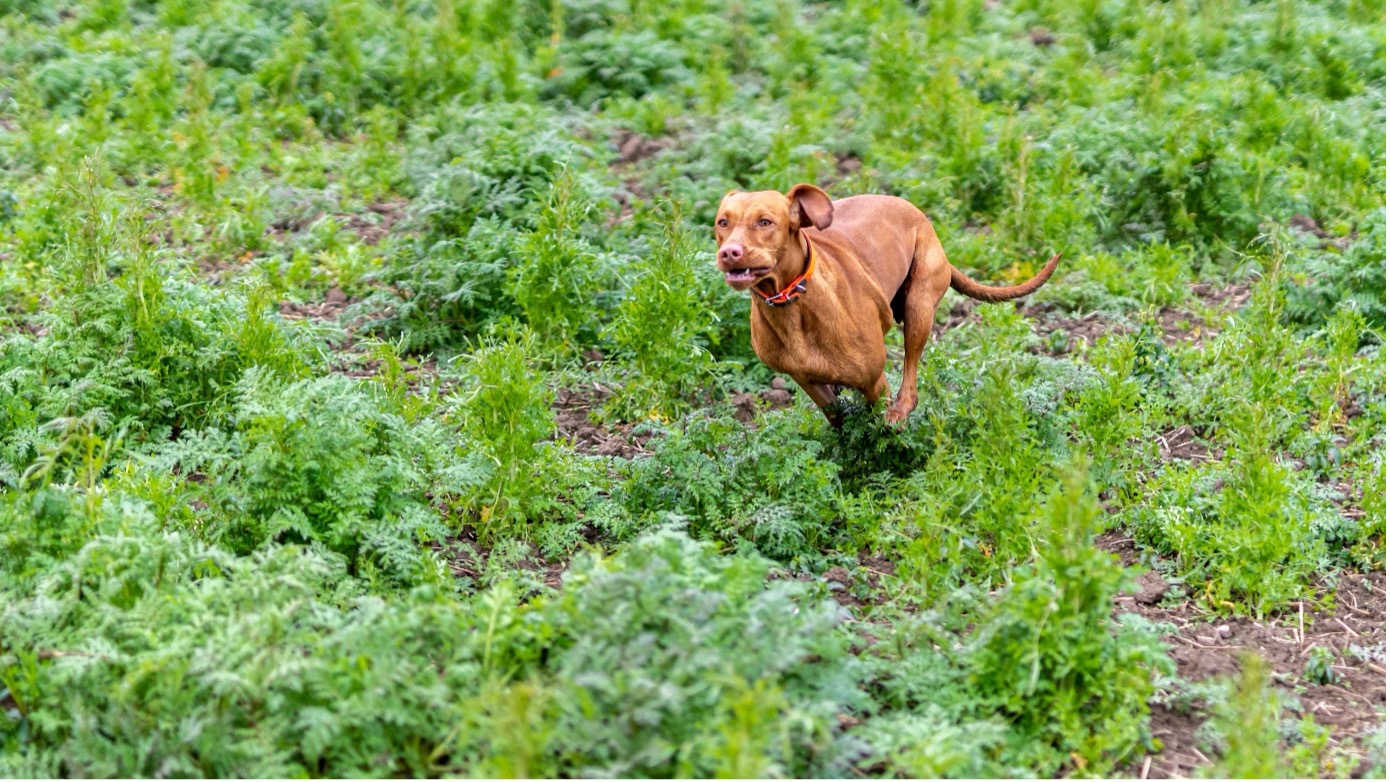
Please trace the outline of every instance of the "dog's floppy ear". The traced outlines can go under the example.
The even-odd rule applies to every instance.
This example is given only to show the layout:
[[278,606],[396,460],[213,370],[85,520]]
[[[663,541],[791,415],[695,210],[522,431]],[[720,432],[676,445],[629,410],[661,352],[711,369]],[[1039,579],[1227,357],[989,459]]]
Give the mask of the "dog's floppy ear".
[[793,227],[802,228],[812,226],[824,230],[832,224],[833,208],[830,198],[821,188],[808,184],[798,184],[788,192],[789,214]]

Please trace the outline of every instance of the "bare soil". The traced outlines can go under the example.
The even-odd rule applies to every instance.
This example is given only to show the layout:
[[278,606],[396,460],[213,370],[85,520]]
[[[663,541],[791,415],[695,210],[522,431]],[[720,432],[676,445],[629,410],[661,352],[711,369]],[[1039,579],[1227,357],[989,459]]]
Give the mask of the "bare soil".
[[309,320],[338,323],[344,311],[353,303],[341,289],[335,287],[328,290],[322,300],[315,302],[298,303],[290,301],[280,301],[279,308],[281,315],[292,320]]
[[[576,452],[629,459],[650,454],[645,446],[654,435],[639,430],[636,423],[598,423],[592,414],[612,392],[596,382],[590,388],[558,388],[552,407],[556,422],[556,438],[568,440]],[[783,409],[794,403],[794,396],[783,378],[775,378],[768,388],[755,393],[735,393],[727,399],[734,409],[733,417],[746,424],[752,424],[761,409]]]
[[616,456],[630,459],[650,453],[644,446],[654,436],[646,432],[634,434],[634,424],[613,424],[605,426],[594,422],[591,414],[610,393],[596,384],[592,389],[557,389],[552,407],[555,417],[557,439],[566,439],[577,452],[605,456]]
[[[442,555],[455,578],[467,578],[476,582],[485,575],[492,552],[478,542],[476,532],[472,526],[466,525],[444,542],[431,542],[430,547]],[[528,555],[515,565],[521,569],[530,572],[546,587],[557,590],[561,588],[564,574],[570,566],[569,558],[553,561],[547,560],[534,544],[530,544]],[[583,533],[586,540],[591,543],[597,540],[597,532],[587,526]],[[523,602],[531,597],[532,593],[521,595]]]
[[[1192,296],[1198,306],[1194,311],[1179,307],[1164,307],[1155,312],[1155,321],[1161,332],[1163,343],[1170,346],[1181,344],[1196,346],[1220,332],[1223,326],[1222,320],[1248,302],[1251,296],[1251,287],[1244,283],[1215,286],[1205,283],[1197,283],[1190,286]],[[1032,352],[1059,355],[1075,352],[1083,346],[1093,345],[1104,336],[1133,332],[1133,324],[1098,311],[1081,315],[1060,313],[1052,304],[1016,304],[1022,313],[1033,321],[1034,333],[1043,338],[1041,346],[1032,347]],[[971,319],[968,313],[975,305],[962,302],[967,312],[958,319],[955,308],[942,332]],[[1053,337],[1055,332],[1061,332],[1063,337]]]
[[1184,425],[1160,434],[1156,439],[1160,457],[1165,463],[1174,460],[1193,462],[1219,461],[1224,455],[1224,449],[1209,445],[1199,437],[1191,426]]
[[842,566],[831,567],[818,577],[804,572],[794,573],[776,568],[768,575],[772,579],[790,579],[807,582],[821,580],[826,582],[836,603],[847,610],[858,611],[887,603],[890,598],[882,583],[884,577],[894,575],[895,565],[883,556],[862,552],[858,557],[858,565],[852,570]]
[[[1103,337],[1130,331],[1129,327],[1108,319],[1099,312],[1093,312],[1080,316],[1061,316],[1047,314],[1045,310],[1024,308],[1034,322],[1034,332],[1044,339],[1042,345],[1031,348],[1031,352],[1057,355],[1075,352],[1083,346],[1093,345]],[[1052,335],[1060,331],[1065,339],[1058,339]]]
[[1309,233],[1320,239],[1319,248],[1325,250],[1334,249],[1340,252],[1346,250],[1356,238],[1355,231],[1349,236],[1338,237],[1322,229],[1314,218],[1301,214],[1294,214],[1289,221],[1289,225],[1301,233]]
[[613,166],[630,166],[655,155],[670,145],[670,139],[649,138],[637,133],[626,130],[619,130],[612,140],[612,144],[618,154]]
[[[1316,599],[1273,619],[1215,618],[1188,599],[1171,597],[1185,590],[1172,588],[1152,570],[1140,577],[1138,594],[1118,596],[1116,606],[1117,613],[1136,613],[1153,621],[1172,624],[1177,630],[1166,638],[1179,678],[1192,682],[1231,677],[1239,672],[1241,654],[1255,652],[1268,663],[1275,687],[1295,699],[1302,711],[1330,730],[1334,743],[1345,744],[1384,723],[1386,696],[1386,574],[1346,572],[1338,575],[1335,582],[1319,585],[1319,598],[1329,598],[1330,610],[1315,611]],[[1196,703],[1192,709],[1154,705],[1150,725],[1163,750],[1139,760],[1121,773],[1137,777],[1147,769],[1148,778],[1188,777],[1195,769],[1210,765],[1209,748],[1202,746],[1196,733],[1209,716],[1206,704]],[[1317,685],[1304,677],[1313,648],[1321,647],[1334,653],[1335,682]],[[1113,531],[1096,540],[1098,547],[1116,554],[1124,565],[1133,565],[1140,559],[1132,539]]]
[[360,240],[373,247],[392,231],[397,222],[403,218],[409,205],[407,200],[398,198],[369,204],[366,212],[351,213],[338,216],[339,220],[345,228],[358,236]]

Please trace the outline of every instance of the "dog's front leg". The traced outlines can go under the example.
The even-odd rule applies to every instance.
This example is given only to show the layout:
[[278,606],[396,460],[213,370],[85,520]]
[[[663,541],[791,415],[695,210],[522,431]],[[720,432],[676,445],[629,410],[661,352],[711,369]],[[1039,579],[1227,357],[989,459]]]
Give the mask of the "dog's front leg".
[[804,377],[793,376],[793,380],[801,387],[817,406],[833,427],[839,428],[843,423],[837,403],[836,387],[828,384],[815,383]]
[[874,384],[866,389],[861,390],[866,400],[870,405],[874,404],[888,392],[889,388],[887,378],[885,374],[880,373]]

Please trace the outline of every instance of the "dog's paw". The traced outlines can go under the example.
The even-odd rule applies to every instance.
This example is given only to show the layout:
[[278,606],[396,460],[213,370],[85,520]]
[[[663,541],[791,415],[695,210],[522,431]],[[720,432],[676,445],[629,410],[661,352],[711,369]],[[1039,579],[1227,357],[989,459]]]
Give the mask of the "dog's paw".
[[895,426],[900,426],[906,423],[912,408],[903,408],[895,404],[889,407],[885,414],[885,418],[888,423]]

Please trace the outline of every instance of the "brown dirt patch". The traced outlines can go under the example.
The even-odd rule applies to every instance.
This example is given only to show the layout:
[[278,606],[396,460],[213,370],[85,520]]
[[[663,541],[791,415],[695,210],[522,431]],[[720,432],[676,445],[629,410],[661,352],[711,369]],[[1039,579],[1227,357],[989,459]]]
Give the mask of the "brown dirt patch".
[[1224,455],[1224,449],[1207,445],[1188,424],[1159,434],[1155,439],[1161,460],[1166,463],[1175,460],[1198,462],[1219,461]]
[[359,241],[371,246],[378,244],[406,216],[410,201],[402,198],[394,198],[367,204],[363,210],[349,212],[339,210],[336,204],[291,203],[271,220],[264,234],[273,244],[283,244],[310,228],[326,216],[331,216],[341,228],[354,234]]
[[234,278],[244,270],[253,258],[258,257],[259,253],[255,252],[248,252],[239,257],[231,257],[216,255],[208,255],[200,257],[197,262],[197,267],[199,272],[211,286],[219,286]]
[[[848,616],[858,621],[868,609],[888,603],[891,597],[883,584],[884,578],[895,574],[894,564],[880,555],[861,552],[858,556],[858,565],[852,570],[842,566],[831,567],[818,577],[806,572],[792,572],[778,568],[770,571],[767,577],[771,580],[788,579],[805,582],[824,581],[829,588],[831,598],[846,611]],[[867,641],[859,650],[869,649],[876,640],[865,627],[860,633]]]
[[1355,233],[1351,236],[1338,237],[1322,229],[1314,218],[1309,216],[1295,213],[1289,220],[1289,226],[1301,233],[1309,233],[1322,240],[1319,244],[1319,249],[1325,250],[1334,249],[1338,251],[1345,251],[1355,239]]
[[[433,385],[434,389],[440,393],[446,393],[457,386],[457,381],[439,378],[437,361],[433,357],[422,360],[416,360],[403,356],[400,360],[404,383],[412,390],[416,390],[421,384]],[[378,377],[382,371],[382,361],[362,352],[360,343],[351,348],[335,353],[331,371],[349,377],[361,379]]]
[[641,191],[641,185],[634,180],[627,182],[627,192],[617,192],[612,195],[618,207],[606,220],[607,227],[612,228],[631,218],[636,213],[631,203],[631,198]]
[[[590,388],[558,388],[552,407],[556,422],[556,439],[568,440],[576,452],[629,459],[650,454],[645,445],[655,436],[647,432],[637,432],[635,423],[598,424],[591,415],[612,392],[595,382]],[[795,392],[789,388],[784,378],[772,379],[769,387],[755,393],[743,392],[734,394],[727,399],[734,409],[733,416],[742,423],[752,424],[760,412],[788,407],[795,402]]]
[[[1326,584],[1319,592],[1332,594],[1331,609],[1316,612],[1311,603],[1304,604],[1302,618],[1296,608],[1274,619],[1214,618],[1187,599],[1178,604],[1159,605],[1169,586],[1156,573],[1147,573],[1139,580],[1140,594],[1118,596],[1115,609],[1174,625],[1177,631],[1167,638],[1179,678],[1194,682],[1237,674],[1242,652],[1255,652],[1268,662],[1276,688],[1294,697],[1302,711],[1330,730],[1334,744],[1343,744],[1384,723],[1386,684],[1385,660],[1386,616],[1385,573],[1345,573],[1339,576],[1337,585]],[[1135,762],[1122,773],[1138,777],[1147,761],[1149,779],[1189,776],[1194,769],[1210,765],[1210,758],[1195,736],[1209,715],[1205,704],[1197,703],[1191,710],[1154,705],[1150,728],[1164,746],[1158,754]],[[1335,682],[1316,685],[1304,676],[1313,649],[1320,647],[1333,653]],[[1127,565],[1140,560],[1132,540],[1116,531],[1099,537],[1096,546],[1116,554]]]
[[309,320],[338,323],[343,313],[353,302],[341,289],[334,287],[327,291],[323,300],[316,302],[299,303],[288,301],[280,301],[279,308],[281,315],[292,320]]
[[1252,289],[1250,285],[1245,283],[1237,283],[1221,285],[1214,285],[1206,283],[1195,283],[1190,286],[1192,294],[1199,299],[1205,307],[1224,313],[1234,312],[1244,306],[1250,299],[1252,295]]
[[[476,584],[485,575],[492,552],[480,545],[473,527],[465,524],[456,534],[444,541],[431,541],[430,547],[441,554],[454,577],[468,579]],[[549,562],[534,544],[529,544],[529,553],[520,561],[515,563],[514,568],[532,573],[537,580],[548,588],[558,590],[562,587],[563,577],[570,565],[568,558]],[[583,535],[589,543],[598,539],[592,528],[586,528]],[[520,596],[523,602],[529,599],[531,595],[524,593]]]
[[1169,709],[1165,707],[1152,708],[1150,720],[1150,732],[1162,745],[1163,749],[1155,756],[1149,757],[1118,772],[1117,776],[1137,777],[1151,779],[1188,778],[1196,769],[1210,764],[1210,759],[1197,756],[1191,746],[1195,744],[1194,734],[1206,722],[1206,716],[1199,711]]
[[1119,530],[1113,530],[1099,535],[1095,540],[1093,545],[1102,550],[1116,555],[1121,565],[1128,566],[1136,564],[1139,560],[1138,551],[1134,544],[1133,539]]
[[[361,212],[329,212],[317,207],[303,212],[287,212],[278,216],[264,230],[272,249],[246,251],[239,254],[217,254],[201,257],[198,262],[199,269],[211,285],[219,285],[244,269],[254,258],[286,251],[274,247],[287,245],[297,235],[310,228],[325,215],[331,215],[341,228],[349,232],[366,245],[375,246],[386,236],[391,233],[406,214],[409,202],[402,198],[368,204]],[[282,314],[292,317],[320,320],[329,319],[320,316],[312,304],[295,304],[287,309],[282,305]],[[153,201],[157,211],[167,211],[163,202]],[[172,242],[172,236],[167,231],[162,240],[167,244]]]
[[618,154],[614,166],[632,165],[655,155],[670,145],[670,140],[650,138],[628,130],[619,130],[611,141]]
[[972,300],[964,299],[958,299],[952,306],[944,323],[937,322],[933,324],[933,338],[938,339],[947,332],[961,327],[967,324],[980,322],[980,316],[974,312],[977,303]]
[[1182,343],[1197,345],[1217,332],[1215,328],[1207,326],[1204,318],[1185,310],[1168,307],[1164,307],[1157,314],[1155,320],[1162,335],[1161,339],[1164,344],[1170,346]]
[[[1133,332],[1135,325],[1098,311],[1079,315],[1062,313],[1052,303],[1035,304],[1016,304],[1020,312],[1031,320],[1034,333],[1041,338],[1041,344],[1029,348],[1031,353],[1058,356],[1076,352],[1080,347],[1093,345],[1105,336]],[[1206,284],[1194,284],[1191,290],[1209,316],[1179,308],[1167,307],[1158,310],[1154,316],[1165,344],[1171,346],[1181,343],[1197,346],[1220,331],[1219,318],[1242,307],[1250,299],[1250,286],[1241,284],[1217,287]],[[947,332],[981,320],[975,310],[979,306],[986,306],[969,299],[956,299],[944,322],[934,323],[933,334],[938,339]]]
[[631,130],[623,129],[617,131],[610,140],[610,146],[616,155],[609,163],[610,170],[623,181],[623,188],[611,193],[618,209],[607,218],[607,225],[611,228],[631,218],[634,213],[633,201],[649,201],[659,194],[652,191],[658,186],[650,181],[644,182],[641,163],[680,144],[681,131],[667,127],[667,135],[653,138]]
[[862,581],[873,595],[873,604],[880,605],[886,603],[890,598],[883,583],[884,579],[896,575],[896,565],[890,560],[880,554],[861,553],[858,558],[859,566],[857,572],[860,576]]
[[843,607],[859,610],[888,603],[890,597],[883,584],[884,579],[895,574],[896,569],[894,564],[882,556],[861,552],[858,558],[858,566],[852,572],[844,567],[832,567],[821,576],[829,584],[833,585],[832,597]]
[[404,216],[409,203],[406,199],[393,199],[369,204],[366,211],[337,216],[344,228],[352,232],[365,244],[374,246],[380,242]]
[[785,379],[778,377],[773,380],[770,387],[755,394],[745,392],[732,395],[728,400],[734,407],[734,417],[742,423],[751,424],[760,411],[783,409],[794,404],[794,392],[788,388]]
[[444,541],[430,541],[429,547],[442,555],[453,576],[457,578],[467,578],[475,580],[482,574],[486,563],[486,557],[478,545],[474,529],[465,527],[452,537]]
[[1079,317],[1048,317],[1041,320],[1035,320],[1034,331],[1044,339],[1042,345],[1030,348],[1031,352],[1037,353],[1048,352],[1056,355],[1075,352],[1083,345],[1093,345],[1103,336],[1129,331],[1126,327],[1106,319],[1098,312],[1092,312]]
[[552,407],[555,417],[556,439],[567,440],[576,452],[629,459],[651,453],[644,447],[653,435],[646,433],[633,434],[634,424],[599,425],[592,420],[591,413],[603,404],[610,391],[595,383],[591,389],[557,389]]
[[[1154,314],[1156,324],[1161,332],[1164,344],[1171,346],[1181,344],[1197,346],[1221,330],[1221,319],[1245,305],[1251,297],[1251,287],[1246,284],[1213,285],[1205,283],[1195,283],[1189,289],[1199,305],[1198,312],[1176,307],[1163,307]],[[1134,325],[1098,311],[1079,316],[1059,313],[1051,303],[1017,305],[1023,314],[1032,320],[1034,332],[1042,338],[1042,345],[1029,349],[1036,354],[1046,353],[1057,355],[1075,352],[1082,344],[1090,345],[1107,335],[1128,333],[1134,330]],[[950,320],[943,331],[953,327]]]

